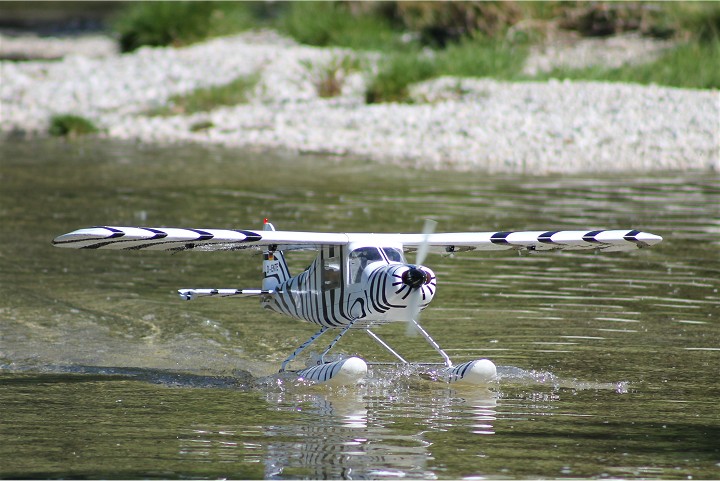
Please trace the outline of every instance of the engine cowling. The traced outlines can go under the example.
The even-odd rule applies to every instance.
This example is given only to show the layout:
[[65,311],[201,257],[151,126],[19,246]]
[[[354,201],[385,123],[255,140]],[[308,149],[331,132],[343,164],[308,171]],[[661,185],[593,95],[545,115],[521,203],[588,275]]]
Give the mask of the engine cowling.
[[373,272],[369,277],[369,296],[374,311],[381,314],[387,313],[393,320],[406,320],[407,316],[406,308],[410,306],[413,292],[419,292],[421,298],[420,307],[423,308],[427,306],[434,296],[436,291],[436,278],[434,272],[428,267],[410,264],[391,264]]

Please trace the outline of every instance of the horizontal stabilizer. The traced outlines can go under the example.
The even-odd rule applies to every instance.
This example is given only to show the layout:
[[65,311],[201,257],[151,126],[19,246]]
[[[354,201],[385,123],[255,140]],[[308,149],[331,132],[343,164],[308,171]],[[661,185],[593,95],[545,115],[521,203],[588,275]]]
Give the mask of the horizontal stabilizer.
[[252,297],[270,294],[272,292],[270,291],[259,289],[185,289],[181,289],[177,291],[182,300],[192,300],[201,297]]

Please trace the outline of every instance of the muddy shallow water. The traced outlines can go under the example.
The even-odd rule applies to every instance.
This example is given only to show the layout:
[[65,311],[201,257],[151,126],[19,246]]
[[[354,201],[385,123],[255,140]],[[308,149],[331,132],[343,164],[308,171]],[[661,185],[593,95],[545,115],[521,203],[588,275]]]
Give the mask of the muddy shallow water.
[[[720,417],[717,406],[720,357],[720,241],[720,176],[709,173],[546,177],[416,171],[350,159],[344,160],[187,146],[155,147],[95,140],[68,142],[42,140],[0,143],[0,437],[0,477],[386,478],[569,477],[717,478],[720,474]],[[174,290],[185,287],[259,287],[261,257],[248,253],[67,251],[51,247],[51,238],[77,228],[99,224],[258,229],[264,217],[286,230],[417,232],[427,216],[438,220],[438,231],[636,228],[664,236],[663,244],[638,252],[522,255],[503,253],[432,256],[425,262],[438,274],[438,295],[422,316],[423,325],[457,362],[487,356],[499,366],[501,382],[490,390],[460,388],[428,381],[408,370],[375,366],[364,384],[349,390],[305,385],[275,376],[279,363],[315,330],[311,325],[260,310],[255,300],[227,299],[181,303]],[[418,361],[437,361],[437,355],[418,337],[407,337],[403,326],[387,326],[377,330],[395,349]],[[376,361],[391,361],[369,338],[353,331],[332,351]],[[288,258],[295,270],[304,268],[311,258],[302,253]]]

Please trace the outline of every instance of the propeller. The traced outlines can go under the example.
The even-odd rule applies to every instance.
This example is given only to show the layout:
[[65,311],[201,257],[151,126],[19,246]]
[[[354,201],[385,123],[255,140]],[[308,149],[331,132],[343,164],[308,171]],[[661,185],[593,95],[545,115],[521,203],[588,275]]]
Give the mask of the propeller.
[[421,265],[424,261],[429,251],[429,237],[434,231],[437,225],[437,222],[431,219],[426,219],[424,225],[422,233],[423,237],[422,241],[416,253],[416,265]]
[[437,222],[431,219],[426,219],[422,230],[423,238],[416,252],[415,266],[410,268],[403,277],[403,280],[413,291],[410,295],[408,310],[409,317],[406,326],[406,334],[412,336],[417,335],[418,332],[415,323],[411,320],[419,321],[422,299],[422,286],[425,282],[425,272],[420,267],[424,261],[429,251],[429,238],[437,226]]

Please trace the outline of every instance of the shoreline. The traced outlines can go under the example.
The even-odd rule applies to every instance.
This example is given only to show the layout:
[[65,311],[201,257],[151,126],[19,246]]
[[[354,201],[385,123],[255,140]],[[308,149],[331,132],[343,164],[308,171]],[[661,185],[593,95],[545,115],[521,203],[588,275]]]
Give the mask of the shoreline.
[[[360,156],[379,162],[426,168],[536,174],[600,172],[637,172],[703,170],[720,171],[720,92],[617,83],[568,81],[508,82],[474,78],[438,78],[411,87],[412,104],[365,104],[364,93],[369,78],[361,72],[349,72],[343,77],[340,95],[322,99],[316,90],[317,72],[343,56],[357,54],[347,49],[302,46],[271,31],[261,31],[214,39],[184,48],[143,48],[130,54],[84,55],[70,54],[56,61],[0,62],[1,135],[6,136],[45,136],[52,114],[74,114],[93,120],[107,138],[157,143],[196,142],[237,148],[278,149],[301,153]],[[204,87],[226,84],[240,76],[260,75],[248,103],[190,115],[150,116],[145,113],[166,104],[170,97]]]

